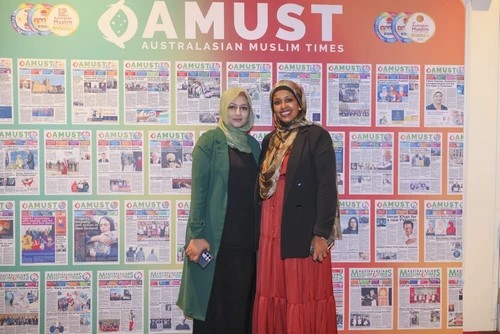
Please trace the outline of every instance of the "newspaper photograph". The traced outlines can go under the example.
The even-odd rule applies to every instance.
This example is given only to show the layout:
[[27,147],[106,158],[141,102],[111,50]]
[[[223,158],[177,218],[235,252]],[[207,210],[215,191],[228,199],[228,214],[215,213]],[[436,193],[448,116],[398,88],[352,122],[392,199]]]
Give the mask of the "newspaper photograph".
[[80,271],[62,272],[45,272],[45,333],[92,333],[92,293],[93,289],[92,284],[92,271]]
[[383,127],[392,126],[403,127],[418,127],[420,123],[420,65],[377,64],[376,88],[376,127]]
[[177,220],[175,224],[176,228],[176,264],[182,264],[184,260],[185,254],[185,240],[187,225],[190,213],[190,200],[176,200],[176,218]]
[[447,283],[448,290],[447,293],[448,298],[447,327],[448,329],[453,328],[463,328],[463,268],[448,268]]
[[333,291],[335,300],[336,308],[336,314],[337,330],[345,330],[344,316],[345,314],[345,297],[344,293],[345,289],[345,272],[344,268],[332,268],[332,279]]
[[97,323],[99,332],[140,333],[146,333],[143,321],[144,315],[144,272],[141,270],[117,270],[115,271],[97,271],[97,278],[98,295],[97,304]]
[[349,287],[350,298],[349,313],[349,330],[360,331],[383,329],[392,329],[394,313],[393,308],[393,268],[350,268]]
[[442,174],[442,133],[423,133],[399,133],[399,194],[441,194]]
[[0,293],[3,297],[3,303],[0,303],[0,333],[18,334],[25,333],[39,333],[40,329],[40,272],[0,272]]
[[170,62],[166,61],[129,61],[124,61],[124,96],[125,124],[152,125],[171,124],[170,87]]
[[120,131],[97,131],[97,151],[98,157],[93,159],[97,161],[97,191],[98,195],[115,194],[113,195],[144,194],[144,158],[143,154],[144,150],[144,135],[142,131]]
[[329,63],[327,67],[327,126],[371,126],[371,91],[372,69],[371,64],[349,64]]
[[150,270],[149,275],[149,333],[192,333],[193,323],[192,319],[186,319],[181,309],[177,307],[176,303],[181,281],[182,271],[166,270],[161,271],[155,270]]
[[15,266],[15,252],[16,228],[15,221],[16,223],[16,206],[15,201],[5,201],[1,200],[0,203],[0,266]]
[[448,133],[448,137],[447,146],[448,152],[447,177],[448,175],[447,184],[447,195],[463,195],[464,159],[464,133]]
[[125,211],[125,263],[129,264],[134,263],[155,263],[170,264],[171,242],[171,204],[169,200],[158,201],[152,200],[128,200],[124,201]]
[[191,179],[192,155],[195,144],[195,131],[148,131],[149,159],[149,194],[189,194],[191,191]]
[[72,96],[71,94],[72,108],[72,124],[118,124],[119,120],[119,93],[118,89],[119,81],[119,77],[118,73],[119,63],[117,60],[72,60],[71,63]]
[[366,262],[370,261],[370,234],[371,230],[370,225],[370,200],[340,200],[340,209],[339,207],[342,236],[342,240],[335,240],[335,246],[332,251],[332,262]]
[[332,139],[335,155],[336,161],[337,183],[338,191],[339,194],[344,194],[345,192],[344,184],[345,176],[344,166],[345,156],[345,142],[346,138],[345,136],[345,132],[333,132],[329,131],[330,135]]
[[40,195],[40,178],[39,155],[40,147],[38,130],[0,130],[0,161],[5,161],[0,166],[0,194],[19,195]]
[[219,101],[221,96],[222,62],[183,62],[179,61],[175,63],[176,69],[175,75],[176,85],[176,124],[181,125],[205,125],[216,124],[219,119]]
[[375,234],[376,262],[418,262],[419,258],[419,226],[418,222],[419,216],[419,204],[418,200],[375,200]]
[[424,202],[425,210],[425,262],[438,262],[443,261],[448,262],[463,261],[463,200],[456,201],[448,200],[433,201],[427,200]]
[[272,79],[272,63],[268,62],[259,63],[247,62],[227,62],[226,65],[227,84],[228,88],[236,86],[246,88],[249,93],[251,99],[253,112],[254,112],[254,126],[269,126],[273,124],[272,115],[270,108],[270,92],[273,80]]
[[352,194],[393,194],[394,167],[393,165],[394,143],[394,133],[390,132],[383,133],[367,132],[351,132],[350,137],[350,159],[349,163],[350,169],[350,187],[349,192]]
[[75,265],[84,264],[119,264],[120,218],[120,204],[118,200],[86,201],[75,200],[73,203],[73,228],[74,240],[73,245],[74,257],[73,261]]
[[12,58],[0,58],[0,124],[14,124],[14,117],[13,113],[14,109],[13,104],[13,62]]
[[43,124],[65,124],[67,111],[66,102],[66,60],[62,59],[29,59],[17,58],[18,72],[18,92],[17,101],[19,101],[19,124],[30,124],[34,123]]
[[442,318],[441,311],[442,307],[441,303],[442,297],[441,291],[442,287],[441,285],[442,275],[440,268],[399,268],[399,277],[398,292],[399,296],[398,303],[398,329],[436,329],[442,327],[441,322]]
[[277,63],[277,81],[282,80],[293,80],[303,88],[307,102],[307,111],[306,120],[322,124],[322,70],[323,66],[322,63]]
[[19,241],[21,257],[20,265],[63,265],[68,264],[68,256],[67,251],[68,239],[68,201],[57,201],[43,200],[45,201],[20,201],[20,232]]
[[425,65],[425,108],[424,125],[427,127],[463,127],[464,123],[464,103],[465,99],[464,76],[464,65]]
[[88,195],[92,194],[92,133],[88,130],[45,130],[44,135],[44,151],[45,162],[44,166],[45,184],[45,194],[50,195],[65,194],[78,195]]

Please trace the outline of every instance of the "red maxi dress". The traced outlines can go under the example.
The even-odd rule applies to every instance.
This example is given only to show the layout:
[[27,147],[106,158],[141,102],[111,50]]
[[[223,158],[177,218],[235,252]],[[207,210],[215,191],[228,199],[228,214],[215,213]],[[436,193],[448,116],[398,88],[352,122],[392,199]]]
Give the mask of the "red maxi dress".
[[[311,256],[304,258],[293,258],[281,259],[280,251],[282,211],[284,198],[285,180],[285,174],[281,174],[274,195],[263,202],[257,271],[257,279],[256,294],[253,313],[253,334],[337,334],[336,317],[336,307],[333,295],[331,261],[330,253],[321,263],[313,260]],[[281,172],[286,171],[288,159],[287,154],[281,167]]]

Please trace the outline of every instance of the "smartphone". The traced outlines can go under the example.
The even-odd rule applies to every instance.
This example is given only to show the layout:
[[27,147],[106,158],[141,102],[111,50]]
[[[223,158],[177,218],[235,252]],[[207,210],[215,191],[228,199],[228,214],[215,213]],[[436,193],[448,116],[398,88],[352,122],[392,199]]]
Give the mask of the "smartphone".
[[201,255],[198,261],[198,264],[203,268],[204,268],[215,258],[209,252],[208,250],[204,250]]
[[[335,240],[333,234],[330,234],[329,238],[327,240],[327,246],[328,250],[330,250],[334,244]],[[314,250],[312,246],[310,248],[310,254],[312,255]]]

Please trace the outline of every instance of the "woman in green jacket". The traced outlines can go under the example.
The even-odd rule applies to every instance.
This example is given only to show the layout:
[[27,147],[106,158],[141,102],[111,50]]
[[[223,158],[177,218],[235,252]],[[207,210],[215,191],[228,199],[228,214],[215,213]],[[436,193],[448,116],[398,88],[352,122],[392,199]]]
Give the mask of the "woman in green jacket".
[[[255,286],[256,240],[255,236],[257,232],[254,202],[254,193],[258,169],[257,163],[260,152],[259,143],[247,133],[253,125],[254,117],[248,92],[242,88],[235,87],[227,90],[222,94],[220,105],[220,118],[217,128],[208,131],[201,136],[193,151],[191,203],[190,215],[186,231],[186,247],[181,286],[177,304],[183,311],[185,316],[194,318],[193,333],[251,333],[251,317]],[[203,250],[208,250],[214,259],[204,268],[198,264]]]

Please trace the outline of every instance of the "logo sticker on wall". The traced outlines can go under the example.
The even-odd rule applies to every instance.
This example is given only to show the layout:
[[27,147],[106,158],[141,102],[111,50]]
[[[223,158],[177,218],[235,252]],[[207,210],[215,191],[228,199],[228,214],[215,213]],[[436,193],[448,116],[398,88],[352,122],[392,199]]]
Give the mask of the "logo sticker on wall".
[[138,22],[137,17],[133,11],[129,7],[125,5],[125,0],[121,0],[108,7],[110,8],[99,17],[98,24],[99,29],[103,34],[105,39],[121,48],[125,48],[125,43],[135,36],[138,26]]
[[19,33],[26,36],[35,35],[50,35],[67,36],[76,31],[79,25],[79,15],[72,7],[62,4],[54,6],[47,4],[42,4],[22,3],[11,13],[11,23],[14,29]]
[[374,26],[375,33],[380,40],[387,43],[401,42],[406,43],[424,43],[434,35],[436,29],[434,21],[430,16],[424,13],[416,13],[402,12],[398,14],[391,12],[383,12],[375,19]]

